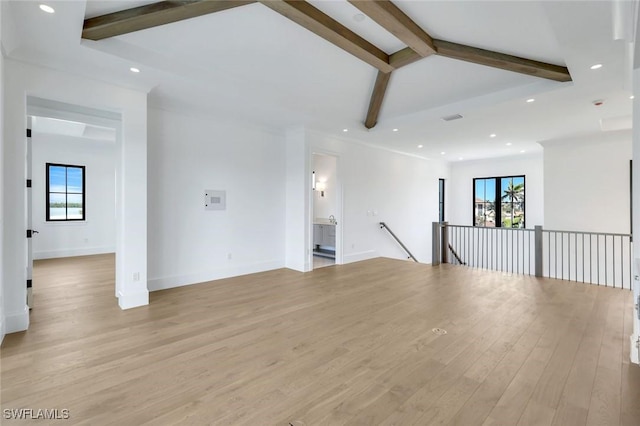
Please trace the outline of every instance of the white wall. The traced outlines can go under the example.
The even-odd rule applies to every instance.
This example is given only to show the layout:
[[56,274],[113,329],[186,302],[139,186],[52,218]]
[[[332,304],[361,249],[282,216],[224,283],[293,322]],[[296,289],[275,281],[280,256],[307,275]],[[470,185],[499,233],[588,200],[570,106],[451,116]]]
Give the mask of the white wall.
[[336,168],[336,157],[325,155],[313,154],[313,170],[316,176],[316,183],[325,183],[324,197],[320,190],[313,191],[314,203],[313,201],[314,219],[328,219],[330,215],[336,216],[337,209],[337,204],[336,199],[337,195]]
[[545,229],[622,233],[630,233],[630,193],[629,185],[630,161],[632,156],[631,131],[597,132],[597,134],[576,138],[548,141],[542,143],[544,147],[545,213]]
[[378,224],[385,221],[421,263],[431,263],[431,223],[438,220],[438,178],[448,178],[448,166],[444,162],[427,160],[369,146],[352,141],[344,141],[311,132],[307,135],[311,152],[323,152],[338,156],[337,179],[341,186],[337,191],[342,195],[343,211],[335,215],[342,229],[343,262],[347,263],[379,256],[406,259],[404,252]]
[[[632,143],[633,165],[633,234],[637,236],[640,235],[640,89],[640,56],[636,54],[635,60],[636,62],[633,72],[633,85],[635,97],[633,101],[633,116]],[[640,351],[636,343],[640,341],[640,319],[638,316],[640,301],[640,281],[634,279],[634,300],[638,302],[634,314],[633,327],[633,333],[630,337],[630,357],[633,363],[640,363]],[[635,238],[633,242],[634,256],[634,276],[640,275],[640,238]],[[640,43],[636,43],[636,49],[640,48]]]
[[532,228],[536,225],[544,225],[545,216],[544,201],[543,153],[535,153],[516,156],[474,161],[467,161],[455,162],[451,164],[451,177],[447,184],[447,203],[445,207],[447,221],[452,224],[459,225],[473,225],[473,179],[476,178],[521,175],[525,175],[525,216],[526,228]]
[[117,210],[117,230],[116,293],[119,304],[123,309],[148,304],[148,299],[146,265],[147,265],[146,204],[147,125],[146,94],[90,79],[5,59],[4,157],[3,162],[4,232],[3,245],[3,284],[7,333],[28,329],[29,317],[26,302],[26,268],[27,264],[25,179],[26,125],[26,95],[97,109],[120,112],[122,118],[122,130],[116,147],[117,157],[116,186]]
[[[0,30],[0,165],[4,164],[3,158],[4,154],[4,78],[4,57],[3,34]],[[4,255],[3,252],[3,244],[0,244],[0,344],[1,344],[6,332],[4,298],[4,288],[5,284],[3,270]],[[4,196],[0,196],[0,241],[4,241],[4,209],[3,205],[4,201]],[[0,4],[0,25],[3,25],[3,5]],[[0,188],[4,190],[4,182],[3,173],[0,172]]]
[[[39,133],[34,131],[32,135],[32,161],[33,227],[40,232],[33,237],[33,251],[34,259],[40,259],[114,252],[116,244],[115,191],[115,142]],[[85,166],[86,196],[85,205],[86,221],[78,222],[46,222],[46,163],[58,163]]]
[[[149,109],[148,190],[148,231],[149,289],[155,290],[284,267],[285,263],[285,146],[284,135],[275,134],[263,129],[207,117],[188,116],[156,109]],[[206,189],[226,190],[226,211],[204,211],[204,193]]]

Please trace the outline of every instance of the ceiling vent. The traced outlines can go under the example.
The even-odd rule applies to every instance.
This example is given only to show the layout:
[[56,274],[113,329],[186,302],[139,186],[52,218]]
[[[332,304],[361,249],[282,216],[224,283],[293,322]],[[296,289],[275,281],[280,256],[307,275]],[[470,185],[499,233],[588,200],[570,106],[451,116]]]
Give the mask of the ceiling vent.
[[453,114],[455,115],[451,115],[442,117],[442,120],[447,121],[452,121],[457,120],[463,118],[463,116],[459,114]]

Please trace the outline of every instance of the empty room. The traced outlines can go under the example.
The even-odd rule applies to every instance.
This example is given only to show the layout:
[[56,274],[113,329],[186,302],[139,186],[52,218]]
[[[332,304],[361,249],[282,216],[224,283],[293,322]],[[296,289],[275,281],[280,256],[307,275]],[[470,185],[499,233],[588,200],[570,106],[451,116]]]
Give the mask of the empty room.
[[640,425],[640,255],[634,232],[640,224],[640,134],[635,125],[640,53],[637,47],[639,1],[374,1],[356,0],[0,1],[0,188],[0,399],[2,424],[247,425]]

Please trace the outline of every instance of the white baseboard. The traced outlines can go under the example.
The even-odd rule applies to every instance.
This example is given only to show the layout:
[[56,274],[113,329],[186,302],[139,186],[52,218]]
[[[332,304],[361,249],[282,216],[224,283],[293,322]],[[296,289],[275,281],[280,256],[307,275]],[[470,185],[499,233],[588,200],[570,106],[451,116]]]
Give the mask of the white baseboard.
[[640,364],[640,358],[638,346],[638,342],[640,338],[640,336],[636,335],[631,335],[630,337],[631,341],[630,350],[630,360],[631,362],[636,364]]
[[233,266],[217,268],[192,274],[177,275],[168,277],[154,278],[148,280],[148,287],[149,291],[155,291],[178,287],[238,276],[278,269],[285,267],[283,260],[274,260]]
[[376,250],[371,250],[367,251],[360,252],[347,254],[343,255],[343,264],[346,264],[360,261],[367,260],[375,258],[379,256]]
[[124,294],[120,292],[118,294],[118,303],[121,309],[125,310],[142,306],[145,306],[149,304],[149,291],[147,290],[131,293],[126,293]]
[[29,326],[29,308],[25,305],[23,311],[5,315],[5,327],[4,332],[7,334],[17,332],[26,331]]
[[46,251],[34,252],[33,255],[34,260],[81,256],[101,254],[110,253],[114,253],[116,250],[115,246],[105,246],[101,247],[80,248],[74,249],[65,249]]

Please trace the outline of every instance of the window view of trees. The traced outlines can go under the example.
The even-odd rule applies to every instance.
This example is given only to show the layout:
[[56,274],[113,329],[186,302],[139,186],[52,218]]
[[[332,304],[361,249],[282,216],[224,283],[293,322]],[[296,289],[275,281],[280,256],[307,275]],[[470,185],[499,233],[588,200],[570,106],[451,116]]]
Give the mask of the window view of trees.
[[509,176],[507,177],[479,178],[474,179],[474,226],[485,227],[499,227],[524,228],[525,224],[525,176]]
[[524,227],[524,177],[510,177],[501,179],[502,185],[502,192],[501,199],[502,205],[501,214],[501,221],[502,227],[520,228]]

